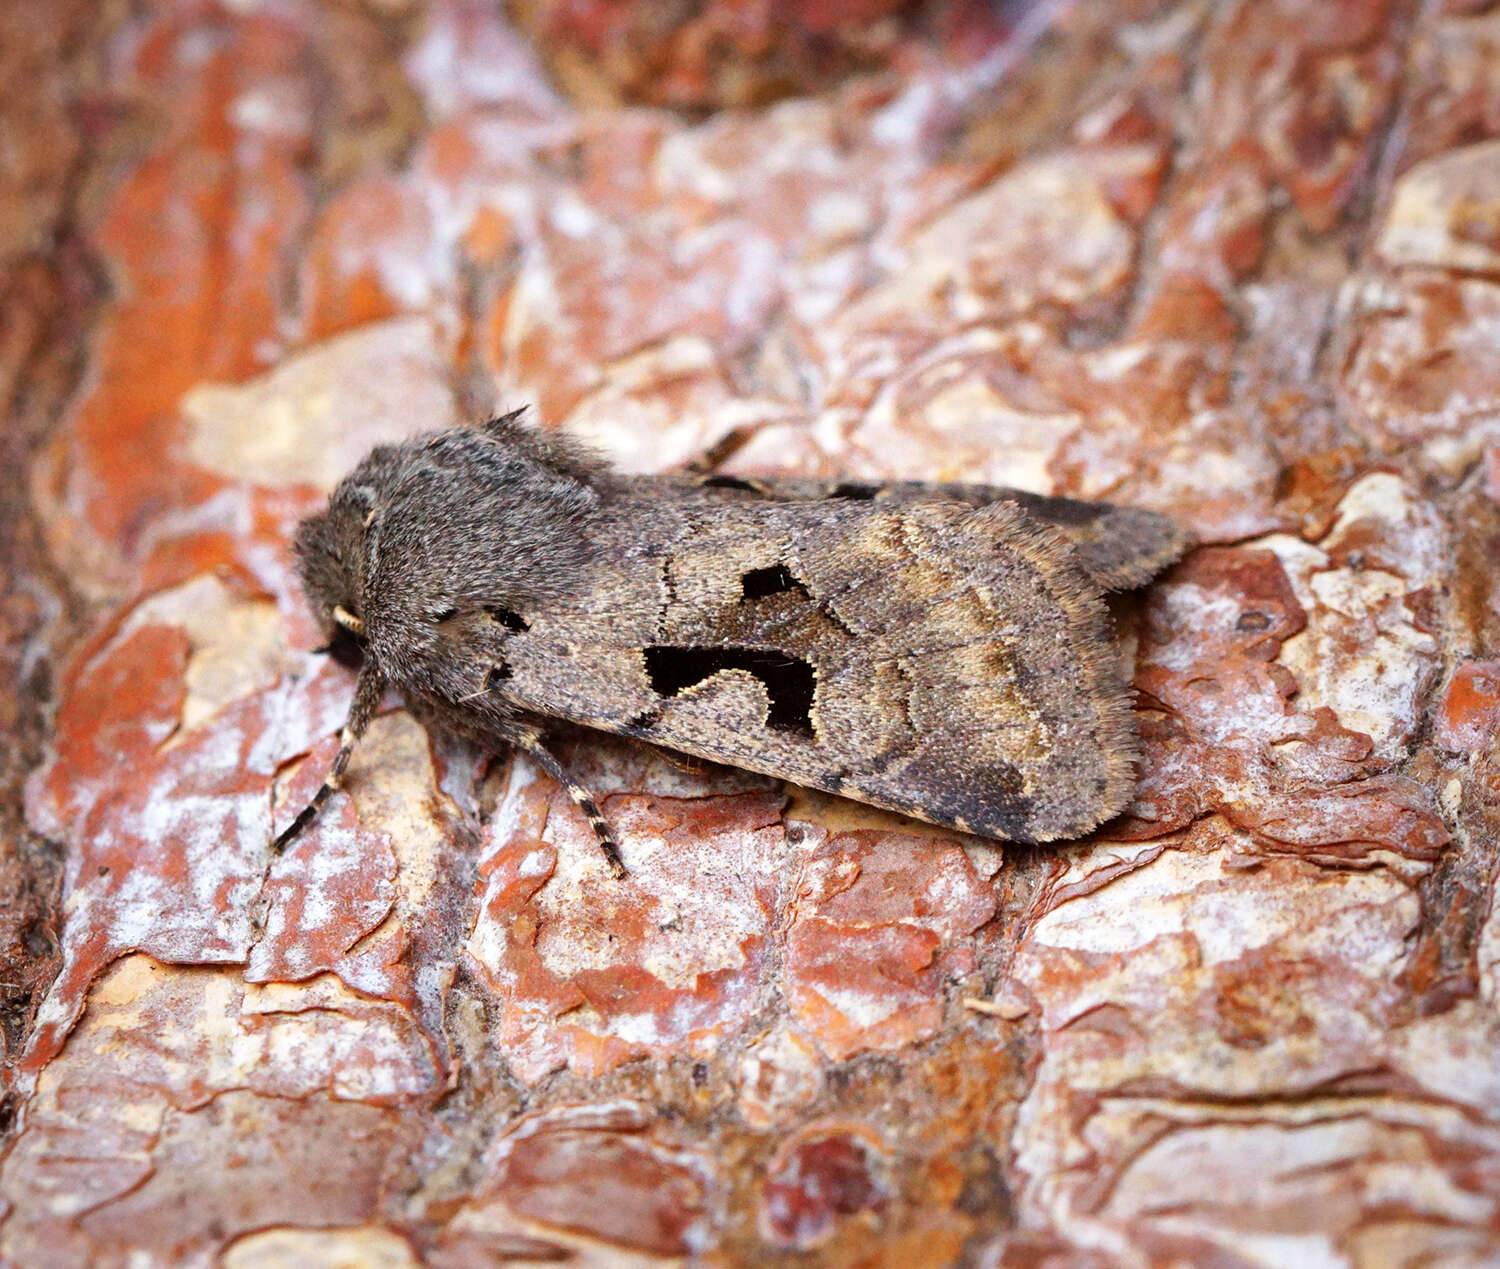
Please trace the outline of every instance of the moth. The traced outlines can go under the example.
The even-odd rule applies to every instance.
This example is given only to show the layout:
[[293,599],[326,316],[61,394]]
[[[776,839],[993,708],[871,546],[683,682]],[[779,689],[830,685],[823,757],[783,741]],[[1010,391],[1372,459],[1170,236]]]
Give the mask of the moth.
[[1132,793],[1136,752],[1131,699],[1103,594],[1143,584],[1183,552],[1189,537],[1170,520],[1148,511],[982,486],[616,473],[576,443],[522,426],[519,413],[374,449],[297,530],[294,553],[305,594],[334,652],[360,660],[352,704],[327,781],[274,844],[282,850],[339,788],[353,749],[390,684],[420,719],[491,747],[516,746],[562,784],[592,825],[612,871],[623,874],[617,839],[596,803],[547,748],[548,726],[559,719],[780,778],[988,838],[1030,843],[1080,836],[1121,811]]

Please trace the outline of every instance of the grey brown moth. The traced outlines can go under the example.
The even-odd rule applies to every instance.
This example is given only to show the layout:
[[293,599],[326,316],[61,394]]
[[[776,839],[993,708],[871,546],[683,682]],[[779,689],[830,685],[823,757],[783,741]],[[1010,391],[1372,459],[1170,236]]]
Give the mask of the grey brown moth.
[[545,437],[518,424],[516,412],[477,428],[460,428],[374,449],[297,531],[295,549],[304,591],[334,650],[358,654],[362,666],[339,750],[325,784],[275,843],[281,850],[339,787],[353,748],[390,683],[419,718],[490,746],[516,745],[565,785],[596,831],[612,869],[623,872],[615,837],[597,805],[545,747],[548,721],[565,720],[776,777],[991,838],[1033,843],[1082,835],[1119,812],[1132,794],[1136,745],[1129,691],[1102,595],[1143,584],[1184,550],[1188,535],[1157,513],[981,486],[617,474],[567,438]]

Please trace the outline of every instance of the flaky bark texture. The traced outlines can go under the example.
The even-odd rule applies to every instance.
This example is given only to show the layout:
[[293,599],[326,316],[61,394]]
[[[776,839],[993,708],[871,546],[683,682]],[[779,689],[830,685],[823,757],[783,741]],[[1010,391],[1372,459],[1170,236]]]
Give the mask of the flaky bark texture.
[[[617,95],[691,106],[583,111],[548,78],[566,50],[537,51],[489,0],[88,4],[0,5],[0,462],[0,998],[7,1061],[0,1257],[13,1266],[492,1266],[507,1262],[900,1265],[1494,1264],[1500,1249],[1500,924],[1494,912],[1500,771],[1500,10],[1484,0],[1092,4],[928,9],[855,46],[827,5],[783,5],[802,26],[774,46],[656,42],[640,65],[599,56],[601,29],[649,29],[623,5],[530,8],[535,29],[578,42]],[[294,593],[290,533],[372,444],[528,402],[636,472],[712,457],[731,475],[980,481],[1166,511],[1203,544],[1114,615],[1135,667],[1141,772],[1127,813],[1082,843],[1007,850],[728,769],[686,770],[631,742],[581,736],[567,756],[624,835],[632,876],[610,882],[567,795],[525,760],[491,762],[388,708],[317,826],[279,859],[267,845],[326,770],[352,686]],[[855,79],[796,74],[830,28]],[[701,30],[742,29],[695,4]]]

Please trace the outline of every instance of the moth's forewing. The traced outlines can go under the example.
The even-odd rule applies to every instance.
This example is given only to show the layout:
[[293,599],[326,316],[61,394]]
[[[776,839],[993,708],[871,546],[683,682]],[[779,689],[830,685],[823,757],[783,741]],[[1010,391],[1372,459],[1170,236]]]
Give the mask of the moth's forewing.
[[1138,508],[1041,495],[1005,487],[908,481],[883,482],[829,481],[801,478],[743,478],[708,476],[700,484],[730,494],[784,501],[871,501],[894,505],[938,501],[959,502],[977,506],[1004,501],[1015,502],[1034,519],[1061,530],[1077,548],[1079,561],[1095,582],[1106,590],[1124,590],[1142,585],[1183,554],[1191,542],[1191,535],[1164,515]]
[[1082,834],[1121,809],[1131,791],[1135,745],[1126,689],[1099,590],[1065,536],[1007,502],[984,506],[864,499],[806,502],[690,495],[667,499],[644,487],[640,497],[617,497],[596,527],[596,556],[567,596],[528,616],[530,627],[509,641],[505,692],[524,707],[993,837],[1035,842]]
[[1191,535],[1167,517],[1145,509],[1008,491],[1002,491],[1033,518],[1061,530],[1071,541],[1085,570],[1104,590],[1129,590],[1143,585],[1186,552],[1192,541]]

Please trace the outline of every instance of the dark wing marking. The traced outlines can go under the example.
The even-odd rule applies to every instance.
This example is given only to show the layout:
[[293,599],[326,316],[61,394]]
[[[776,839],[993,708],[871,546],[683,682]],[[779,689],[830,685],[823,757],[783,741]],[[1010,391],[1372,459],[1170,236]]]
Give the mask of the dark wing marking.
[[744,497],[676,500],[653,495],[608,503],[596,527],[598,554],[568,595],[528,614],[532,626],[509,636],[506,659],[513,675],[498,686],[510,703],[531,713],[560,717],[993,837],[1033,842],[1082,834],[1120,810],[1132,792],[1135,748],[1131,712],[1102,597],[1065,537],[1007,502],[975,507],[948,502],[847,499],[836,505]]
[[1144,509],[1041,495],[1005,487],[910,481],[883,482],[835,481],[795,478],[732,477],[713,475],[696,479],[697,486],[777,501],[874,501],[894,506],[918,502],[947,501],[977,506],[1012,501],[1037,520],[1061,530],[1075,544],[1082,565],[1101,587],[1111,591],[1138,588],[1182,555],[1192,542],[1192,536],[1165,516]]

